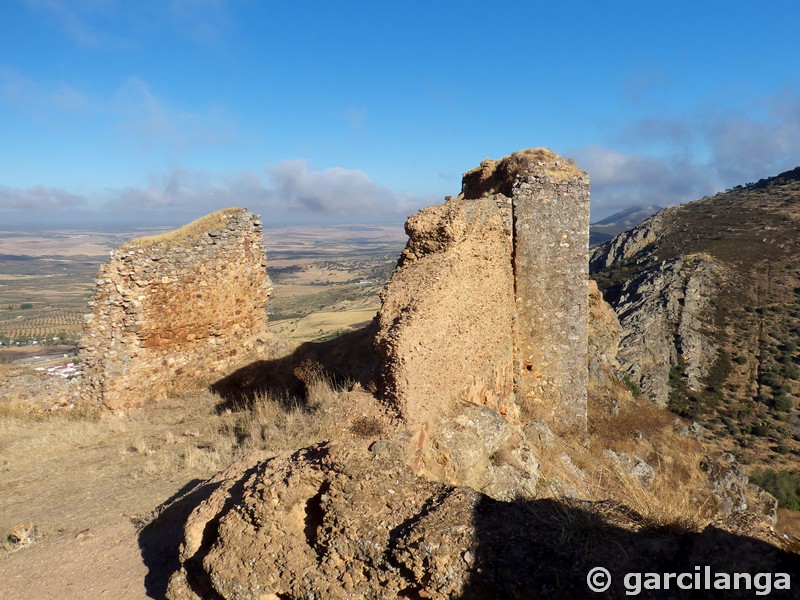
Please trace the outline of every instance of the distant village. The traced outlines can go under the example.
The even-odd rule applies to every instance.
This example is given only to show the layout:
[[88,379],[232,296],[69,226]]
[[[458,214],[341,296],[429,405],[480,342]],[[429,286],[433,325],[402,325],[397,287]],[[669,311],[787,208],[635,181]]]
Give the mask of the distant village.
[[58,365],[50,367],[35,367],[36,371],[44,372],[49,375],[59,377],[70,380],[83,374],[81,370],[74,362],[70,362],[64,365]]

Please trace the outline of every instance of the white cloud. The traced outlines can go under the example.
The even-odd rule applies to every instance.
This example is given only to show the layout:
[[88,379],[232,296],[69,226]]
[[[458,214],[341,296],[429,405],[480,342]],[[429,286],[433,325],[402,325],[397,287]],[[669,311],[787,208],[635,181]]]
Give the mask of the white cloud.
[[663,206],[698,198],[716,191],[718,187],[710,173],[701,165],[694,164],[685,158],[657,158],[622,152],[598,146],[575,150],[571,154],[577,164],[590,174],[593,218],[598,218],[636,204],[658,204]]
[[372,181],[365,172],[337,167],[321,170],[310,170],[304,160],[294,160],[281,162],[267,169],[272,185],[272,193],[277,201],[292,209],[297,209],[309,212],[334,215],[345,215],[354,213],[385,212],[397,212],[404,204],[403,198]]
[[644,118],[622,129],[617,138],[623,150],[606,146],[592,146],[571,150],[570,154],[591,177],[593,215],[595,219],[634,204],[655,204],[667,205],[689,201],[737,185],[776,175],[800,164],[800,97],[789,89],[776,94],[763,97],[738,111],[707,109],[682,117],[673,118],[657,117]]
[[249,170],[234,175],[220,176],[205,172],[175,169],[164,175],[152,178],[148,185],[107,191],[108,200],[104,209],[120,218],[146,215],[150,219],[189,218],[233,205],[243,206],[261,213],[274,220],[305,221],[350,220],[357,222],[403,219],[411,212],[435,200],[431,198],[396,193],[372,181],[365,172],[337,167],[321,170],[311,169],[302,159],[281,162],[266,168],[266,178]]
[[120,6],[119,0],[25,0],[35,13],[44,15],[76,42],[85,47],[119,48],[128,44],[118,35],[109,33],[113,28],[109,26],[111,21],[117,20],[119,16],[125,13],[125,6]]
[[0,212],[19,211],[30,212],[32,218],[43,217],[53,217],[52,213],[81,208],[86,205],[86,199],[57,188],[39,185],[26,188],[19,188],[0,186]]
[[90,107],[90,99],[77,89],[63,82],[38,82],[25,76],[14,69],[0,66],[0,94],[4,100],[17,108],[29,113],[43,113],[55,111],[77,112]]
[[227,0],[138,0],[134,2],[124,2],[120,0],[26,0],[27,5],[37,14],[47,19],[79,45],[90,48],[109,49],[127,48],[139,45],[141,36],[153,33],[176,33],[200,43],[218,43],[231,28],[232,22]]

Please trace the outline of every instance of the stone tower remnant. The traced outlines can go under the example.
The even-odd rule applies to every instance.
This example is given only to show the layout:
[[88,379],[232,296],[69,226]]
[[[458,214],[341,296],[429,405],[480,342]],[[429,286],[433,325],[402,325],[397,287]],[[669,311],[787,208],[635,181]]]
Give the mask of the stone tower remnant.
[[133,240],[112,252],[110,262],[103,266],[98,274],[91,315],[87,315],[81,345],[83,366],[82,399],[100,403],[113,410],[124,409],[163,397],[171,390],[189,387],[223,373],[263,346],[267,332],[266,302],[272,285],[267,274],[260,218],[243,209],[229,208],[206,216],[180,229],[163,235]]
[[396,271],[383,293],[377,346],[383,357],[382,386],[386,397],[408,422],[424,424],[437,415],[453,414],[460,401],[491,407],[511,422],[543,421],[556,433],[585,430],[587,401],[589,180],[587,174],[549,150],[540,148],[517,152],[499,160],[487,160],[463,177],[462,194],[411,216],[405,225],[409,240]]

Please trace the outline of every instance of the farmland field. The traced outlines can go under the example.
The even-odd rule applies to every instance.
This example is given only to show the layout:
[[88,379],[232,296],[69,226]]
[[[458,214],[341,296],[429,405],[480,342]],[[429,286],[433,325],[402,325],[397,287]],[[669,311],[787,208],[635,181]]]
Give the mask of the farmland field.
[[87,313],[94,279],[100,266],[107,260],[109,251],[126,240],[150,232],[152,228],[135,230],[113,230],[91,229],[26,231],[16,230],[0,230],[0,342],[5,346],[12,344],[65,344],[75,345],[82,329],[83,315]]

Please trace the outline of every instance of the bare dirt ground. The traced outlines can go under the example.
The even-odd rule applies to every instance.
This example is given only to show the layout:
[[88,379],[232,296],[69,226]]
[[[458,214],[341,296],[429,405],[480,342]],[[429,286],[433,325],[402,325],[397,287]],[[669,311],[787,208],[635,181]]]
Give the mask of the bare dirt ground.
[[[303,398],[262,391],[237,402],[237,394],[219,396],[206,390],[192,391],[158,404],[150,404],[121,418],[66,411],[49,415],[32,415],[26,406],[15,405],[0,397],[0,599],[164,598],[168,577],[178,566],[178,552],[183,523],[191,510],[214,490],[205,480],[251,450],[279,451],[299,448],[315,442],[380,431],[391,425],[370,394],[351,382],[334,383],[313,366],[299,375],[306,393]],[[298,373],[290,356],[284,371]]]
[[234,455],[233,441],[219,433],[234,416],[215,414],[211,395],[197,396],[191,409],[176,402],[168,406],[152,407],[127,417],[103,421],[54,417],[37,421],[25,416],[7,416],[0,421],[0,533],[5,538],[13,532],[25,539],[15,545],[7,541],[5,551],[0,551],[0,597],[7,598],[133,598],[160,597],[168,574],[170,547],[146,547],[138,528],[147,521],[152,510],[213,473]]

